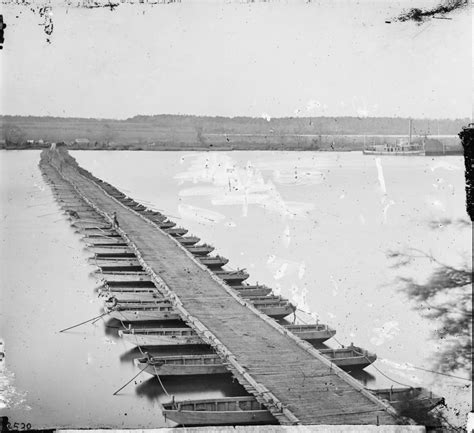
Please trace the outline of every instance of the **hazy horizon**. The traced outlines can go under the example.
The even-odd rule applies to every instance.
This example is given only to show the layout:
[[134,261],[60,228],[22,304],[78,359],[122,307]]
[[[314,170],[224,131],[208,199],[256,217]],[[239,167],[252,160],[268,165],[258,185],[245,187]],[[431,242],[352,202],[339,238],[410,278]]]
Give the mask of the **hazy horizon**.
[[[178,117],[193,117],[233,119],[238,119],[247,118],[255,120],[258,119],[264,119],[260,116],[240,115],[229,116],[208,114],[157,113],[159,114],[136,114],[130,117],[124,118],[90,117],[77,117],[73,116],[21,114],[0,114],[0,119],[9,117],[34,118],[47,118],[70,119],[103,121],[124,121],[131,120],[137,117],[157,117],[161,116]],[[292,119],[322,119],[345,118],[358,119],[362,120],[367,119],[411,119],[414,121],[418,120],[427,121],[452,121],[472,119],[472,117],[467,116],[463,117],[451,118],[447,117],[443,118],[423,117],[395,116],[352,116],[348,115],[320,116],[297,116],[270,117],[266,119],[269,122],[273,120]]]
[[471,33],[470,7],[452,13],[447,20],[434,19],[420,25],[413,22],[397,22],[392,19],[408,8],[437,3],[436,1],[373,1],[369,2],[265,3],[232,3],[186,2],[170,5],[122,4],[113,11],[104,8],[90,9],[53,5],[54,30],[50,44],[46,42],[42,19],[28,8],[18,5],[1,5],[7,26],[0,64],[2,72],[1,114],[106,119],[123,119],[156,113],[195,113],[205,116],[270,118],[295,117],[406,117],[430,119],[464,119],[471,116]]

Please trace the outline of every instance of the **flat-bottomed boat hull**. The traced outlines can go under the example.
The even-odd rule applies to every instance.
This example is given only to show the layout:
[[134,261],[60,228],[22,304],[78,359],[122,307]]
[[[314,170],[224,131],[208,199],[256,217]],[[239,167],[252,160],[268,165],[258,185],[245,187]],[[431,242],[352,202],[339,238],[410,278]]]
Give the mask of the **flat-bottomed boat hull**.
[[170,419],[179,425],[188,426],[203,426],[226,425],[266,424],[274,424],[275,420],[268,410],[253,411],[246,411],[236,412],[232,411],[228,412],[211,412],[189,411],[163,410],[163,414],[165,418]]

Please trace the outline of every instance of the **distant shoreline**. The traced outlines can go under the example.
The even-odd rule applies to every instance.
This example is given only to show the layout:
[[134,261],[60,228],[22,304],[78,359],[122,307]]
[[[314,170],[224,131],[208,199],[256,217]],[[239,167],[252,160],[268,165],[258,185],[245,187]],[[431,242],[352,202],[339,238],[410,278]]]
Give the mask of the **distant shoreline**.
[[373,117],[364,118],[350,117],[279,118],[271,119],[240,117],[231,118],[198,116],[157,115],[153,116],[137,116],[124,120],[106,120],[46,117],[0,116],[0,148],[19,149],[49,147],[49,143],[65,143],[70,150],[135,150],[164,151],[229,151],[233,150],[288,151],[360,151],[368,146],[389,144],[393,145],[409,139],[411,121],[412,142],[424,142],[432,153],[463,153],[458,133],[470,119],[417,119]]
[[[207,152],[246,151],[263,151],[286,152],[320,152],[324,153],[339,152],[362,152],[363,148],[339,148],[335,145],[334,148],[326,148],[322,149],[290,147],[267,147],[251,145],[233,146],[222,147],[222,146],[211,147],[195,146],[149,146],[117,147],[84,147],[68,145],[67,149],[73,151],[78,151],[82,150],[87,151],[136,151],[171,152],[175,151],[197,152]],[[427,151],[427,156],[463,155],[463,148],[451,147],[443,151],[437,150]],[[8,146],[10,147],[0,146],[0,150],[39,150],[49,148],[49,144],[42,146],[24,145]]]
[[[314,144],[328,137],[406,137],[409,133],[409,118],[373,117],[294,117],[265,119],[261,118],[241,117],[228,118],[224,117],[173,115],[157,115],[155,116],[138,116],[123,120],[45,117],[29,116],[0,116],[0,133],[5,140],[11,139],[25,141],[30,139],[54,142],[64,141],[68,143],[78,139],[87,139],[92,142],[109,142],[141,144],[150,143],[170,144],[181,143],[189,145],[227,144],[228,139],[233,142],[251,138],[253,143],[263,139],[269,144],[281,143],[287,140],[308,140]],[[471,120],[467,119],[413,119],[413,136],[455,136]]]

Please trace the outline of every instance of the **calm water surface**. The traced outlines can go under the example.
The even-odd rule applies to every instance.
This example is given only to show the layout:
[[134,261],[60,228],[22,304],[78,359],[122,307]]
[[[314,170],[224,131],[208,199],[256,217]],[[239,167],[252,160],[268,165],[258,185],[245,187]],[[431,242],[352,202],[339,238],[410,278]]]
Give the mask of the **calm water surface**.
[[[414,310],[415,305],[401,292],[396,278],[401,275],[424,279],[434,268],[427,260],[418,260],[405,269],[394,269],[386,255],[389,250],[420,249],[451,265],[462,265],[471,255],[471,231],[464,208],[464,175],[462,157],[371,157],[359,153],[239,152],[193,153],[177,152],[81,152],[71,152],[81,165],[134,198],[171,216],[177,223],[216,247],[216,252],[230,259],[230,269],[247,268],[253,282],[265,283],[298,305],[303,320],[319,320],[337,329],[336,339],[327,343],[333,347],[352,342],[378,354],[376,364],[356,376],[369,387],[397,386],[380,372],[401,383],[428,387],[447,397],[449,406],[461,409],[461,416],[471,408],[468,382],[424,372],[413,367],[431,368],[439,343],[431,337],[436,326]],[[62,334],[58,330],[101,314],[101,302],[93,291],[99,284],[87,259],[91,256],[60,210],[38,170],[39,151],[1,151],[0,155],[1,173],[1,332],[7,356],[0,385],[2,411],[16,421],[33,423],[36,427],[157,427],[167,425],[160,414],[158,400],[168,400],[156,380],[142,374],[116,397],[111,394],[138,372],[131,361],[140,354],[116,337],[114,328],[106,328],[103,320]],[[238,395],[244,391],[227,378],[164,382],[166,390],[178,398]]]

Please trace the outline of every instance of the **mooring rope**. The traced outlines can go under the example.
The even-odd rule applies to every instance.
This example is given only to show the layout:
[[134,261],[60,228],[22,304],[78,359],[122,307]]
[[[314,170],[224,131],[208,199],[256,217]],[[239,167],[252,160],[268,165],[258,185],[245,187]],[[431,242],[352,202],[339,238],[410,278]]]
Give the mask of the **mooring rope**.
[[153,368],[156,376],[165,394],[169,397],[170,395],[167,391],[163,384],[159,375],[156,369],[155,365],[153,365]]
[[[453,375],[446,373],[438,372],[433,370],[427,369],[409,364],[410,363],[405,363],[406,366],[420,370],[428,372],[454,378],[471,382],[471,380],[469,379],[454,375]],[[396,383],[400,383],[392,379],[387,376],[375,366],[376,365],[371,364],[375,369],[388,378]],[[370,362],[369,358],[367,358],[365,354],[361,353],[354,349],[352,345],[352,350],[357,354],[363,356]],[[343,347],[344,347],[334,336],[333,338]],[[410,386],[408,387],[412,388],[414,387]],[[409,385],[404,385],[407,386]]]
[[[95,254],[94,257],[95,264],[97,268],[100,268],[97,262],[97,254]],[[106,282],[105,284],[102,286],[106,286]]]
[[424,371],[429,372],[436,374],[454,378],[467,381],[470,382],[472,382],[472,380],[470,379],[458,376],[432,370],[423,368],[406,363],[407,366]]
[[51,212],[53,213],[49,213],[37,216],[38,217],[43,217],[53,215],[57,215],[58,212]]
[[146,367],[141,370],[125,384],[123,386],[113,393],[113,395],[115,395],[117,394],[123,389],[136,378],[144,371],[145,371]]
[[[299,311],[309,315],[310,314],[306,312],[298,308],[297,308],[295,312],[294,313],[295,319],[296,317],[296,311]],[[298,317],[298,321],[299,320],[303,322],[303,324],[308,325],[309,323],[305,321],[300,317]]]
[[[377,370],[378,372],[391,381],[400,385],[413,389],[413,386],[402,383],[390,377],[374,365],[372,360],[371,360],[363,353],[361,353],[354,349],[354,346],[349,346],[355,353],[359,355],[364,357],[370,364],[373,368]],[[337,339],[333,336],[332,338],[342,347],[346,347]]]
[[[471,382],[473,382],[470,379],[463,377],[446,373],[436,371],[432,370],[406,363],[407,366],[410,367],[435,374],[441,375]],[[374,368],[390,380],[396,383],[413,388],[412,386],[402,384],[394,380],[386,375],[375,366],[376,365],[371,364]],[[341,347],[345,347],[335,336],[331,336]],[[359,352],[353,349],[355,353],[359,354],[369,361],[365,354]],[[298,308],[296,309],[303,313],[310,315],[311,314],[307,312]],[[298,320],[302,321],[304,324],[308,324],[299,316],[298,315]]]
[[61,333],[74,328],[92,321],[97,320],[106,315],[110,313],[109,312],[105,312],[107,313],[104,313],[91,319],[89,319],[85,321],[67,328],[63,329],[59,331]]
[[[170,396],[163,384],[160,377],[157,372],[156,369],[155,365],[153,365],[153,368],[160,384],[163,390],[168,397]],[[143,356],[146,356],[149,360],[149,356],[148,352],[144,352],[141,347],[138,341],[138,339],[135,333],[133,333],[134,336],[136,341],[136,345]],[[130,329],[125,327],[122,321],[121,320],[122,326],[126,329]],[[139,374],[146,369],[146,367],[139,373]],[[137,377],[136,375],[134,378]]]
[[138,341],[137,335],[133,332],[134,337],[136,342],[136,345],[141,353],[141,354],[145,356],[145,352],[142,349]]

